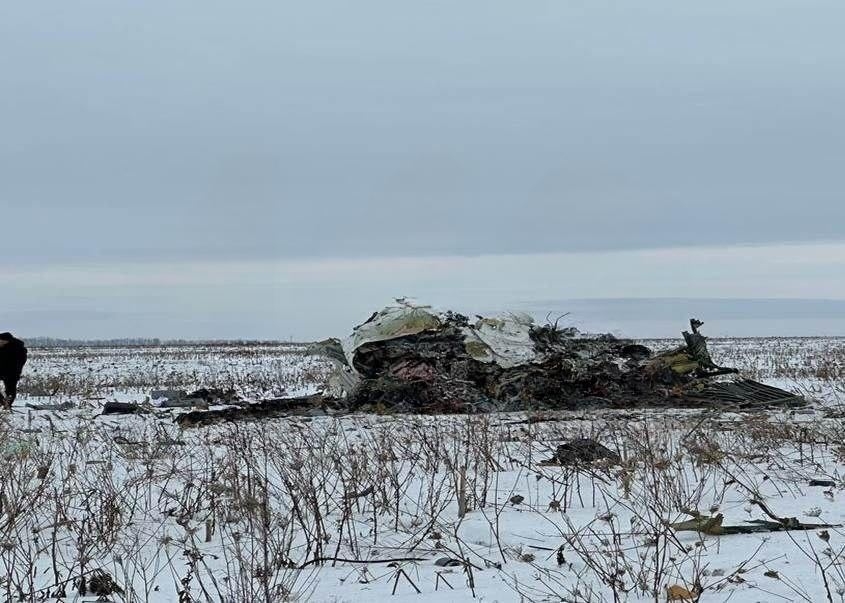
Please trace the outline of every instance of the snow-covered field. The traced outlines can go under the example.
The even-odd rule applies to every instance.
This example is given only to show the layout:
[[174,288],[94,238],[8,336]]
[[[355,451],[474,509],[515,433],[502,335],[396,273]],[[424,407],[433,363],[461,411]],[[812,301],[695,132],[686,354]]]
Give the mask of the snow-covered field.
[[[728,414],[703,411],[618,411],[437,417],[393,416],[295,417],[181,430],[166,410],[138,416],[98,416],[103,401],[146,401],[151,389],[212,387],[236,390],[251,398],[313,392],[324,383],[329,366],[293,345],[32,350],[14,411],[0,415],[0,600],[131,601],[458,601],[666,601],[668,587],[681,587],[703,601],[845,601],[845,528],[715,536],[673,530],[666,524],[690,519],[685,510],[724,514],[724,525],[743,525],[748,519],[768,519],[752,500],[762,501],[775,515],[816,523],[845,524],[844,496],[845,428],[841,404],[845,399],[845,340],[839,339],[710,340],[715,361],[744,368],[749,376],[815,397],[812,407],[791,413]],[[545,464],[558,444],[576,437],[592,437],[622,455],[621,464],[577,469]],[[121,589],[107,596],[78,595],[82,575],[87,590],[102,583],[106,572]],[[26,405],[72,404],[64,411],[33,410]],[[832,480],[834,486],[809,486],[810,479]],[[677,342],[647,342],[661,348]]]

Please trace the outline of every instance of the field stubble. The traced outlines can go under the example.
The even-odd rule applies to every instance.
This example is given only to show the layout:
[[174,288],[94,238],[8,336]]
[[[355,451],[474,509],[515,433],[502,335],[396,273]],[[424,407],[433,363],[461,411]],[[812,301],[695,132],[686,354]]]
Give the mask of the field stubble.
[[[724,515],[726,525],[761,516],[753,501],[760,500],[780,515],[839,524],[845,430],[838,407],[843,391],[845,341],[834,339],[711,340],[716,361],[746,369],[746,375],[820,397],[814,408],[796,413],[729,414],[704,411],[619,411],[435,417],[359,416],[279,419],[182,431],[156,415],[124,417],[96,416],[103,400],[143,400],[151,388],[229,387],[251,397],[305,394],[323,385],[330,367],[291,345],[34,350],[15,410],[0,417],[0,599],[9,601],[96,600],[98,593],[112,601],[349,601],[375,598],[452,600],[577,601],[750,600],[842,601],[845,595],[844,530],[720,536],[674,531],[667,523],[688,519],[687,511]],[[620,463],[563,467],[546,464],[558,444],[576,437],[594,438],[620,455]],[[26,410],[26,402],[72,401],[77,407],[64,413]],[[810,479],[830,481],[834,486],[809,487]]]

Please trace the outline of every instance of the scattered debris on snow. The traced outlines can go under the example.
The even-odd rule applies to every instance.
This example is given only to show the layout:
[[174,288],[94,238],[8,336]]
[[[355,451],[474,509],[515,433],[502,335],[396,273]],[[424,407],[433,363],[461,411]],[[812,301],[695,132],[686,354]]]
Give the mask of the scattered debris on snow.
[[621,460],[619,455],[593,439],[582,438],[572,440],[558,446],[553,458],[545,462],[545,464],[555,464],[564,466],[569,465],[576,465],[591,464],[598,461],[603,461],[610,464],[618,464]]
[[762,501],[754,499],[750,502],[759,507],[771,520],[756,519],[747,521],[745,525],[727,526],[723,525],[724,514],[719,513],[713,516],[705,516],[696,510],[685,510],[684,514],[691,515],[692,519],[676,523],[671,523],[670,527],[677,531],[692,531],[714,536],[741,534],[749,534],[765,532],[794,531],[807,531],[819,529],[841,527],[840,525],[817,523],[810,524],[800,522],[796,517],[781,517],[774,515]]

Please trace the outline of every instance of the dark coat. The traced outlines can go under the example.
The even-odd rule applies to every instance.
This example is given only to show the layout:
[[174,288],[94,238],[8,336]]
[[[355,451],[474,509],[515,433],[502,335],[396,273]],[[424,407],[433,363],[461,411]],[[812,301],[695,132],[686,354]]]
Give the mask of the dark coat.
[[0,333],[0,381],[4,383],[5,397],[0,394],[0,406],[4,405],[10,407],[17,394],[17,385],[27,359],[27,350],[23,341],[16,338],[10,333]]

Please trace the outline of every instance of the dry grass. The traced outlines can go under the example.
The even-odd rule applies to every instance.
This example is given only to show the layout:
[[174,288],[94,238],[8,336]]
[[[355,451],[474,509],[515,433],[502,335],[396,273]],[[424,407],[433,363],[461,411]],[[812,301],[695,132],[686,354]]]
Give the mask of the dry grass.
[[[845,532],[831,529],[829,542],[802,533],[781,539],[779,555],[760,543],[676,533],[667,524],[687,518],[683,510],[697,509],[706,514],[765,499],[772,508],[788,508],[806,497],[809,478],[828,477],[840,488],[845,424],[837,417],[789,415],[609,411],[582,415],[547,413],[528,418],[517,416],[286,419],[221,426],[182,432],[172,424],[147,417],[96,419],[84,413],[1,416],[0,426],[0,598],[7,601],[36,601],[73,594],[107,573],[121,588],[109,596],[116,601],[159,601],[165,591],[182,601],[277,601],[312,598],[317,570],[340,572],[349,583],[387,584],[399,590],[483,589],[492,573],[504,580],[515,599],[582,601],[664,600],[668,588],[677,584],[704,601],[715,595],[766,598],[771,587],[792,600],[842,600]],[[214,369],[208,356],[193,350],[152,351],[139,362],[137,351],[93,352],[75,349],[60,357],[63,366],[92,365],[92,371],[38,370],[27,377],[26,391],[78,399],[109,396],[114,389],[234,384],[243,391],[288,391],[324,380],[325,366],[295,350],[250,350],[238,358],[218,357]],[[594,437],[621,455],[619,466],[560,467],[544,464],[558,443],[576,437]],[[757,367],[797,366],[841,388],[842,380],[820,370],[833,359],[758,362]],[[790,552],[812,565],[811,581],[777,565],[781,556]],[[439,556],[453,559],[451,570],[422,571]],[[745,546],[722,565],[714,565],[723,547]],[[142,374],[158,362],[159,373]],[[479,531],[490,536],[480,544]]]

